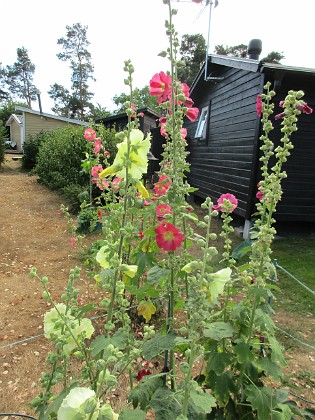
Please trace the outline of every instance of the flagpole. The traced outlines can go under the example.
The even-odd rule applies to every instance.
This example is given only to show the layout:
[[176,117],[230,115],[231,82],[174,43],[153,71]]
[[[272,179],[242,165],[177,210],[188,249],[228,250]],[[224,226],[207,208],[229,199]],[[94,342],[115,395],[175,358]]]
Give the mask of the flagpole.
[[207,44],[206,53],[205,69],[204,78],[205,82],[207,79],[207,73],[208,61],[208,57],[209,51],[208,53],[209,47],[210,34],[211,16],[213,2],[214,1],[210,0],[209,5],[210,3],[209,12],[208,30]]

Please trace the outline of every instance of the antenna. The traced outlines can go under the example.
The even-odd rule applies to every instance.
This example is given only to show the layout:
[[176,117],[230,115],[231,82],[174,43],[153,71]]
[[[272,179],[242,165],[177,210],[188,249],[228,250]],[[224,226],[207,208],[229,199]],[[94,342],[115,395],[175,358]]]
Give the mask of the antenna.
[[[210,32],[211,20],[211,16],[213,1],[211,0],[207,0],[207,5],[210,4],[209,11],[208,29],[208,33],[206,50],[205,67],[204,79],[206,82],[207,78],[207,74],[208,60],[209,48]],[[215,8],[218,4],[217,0],[215,2]]]

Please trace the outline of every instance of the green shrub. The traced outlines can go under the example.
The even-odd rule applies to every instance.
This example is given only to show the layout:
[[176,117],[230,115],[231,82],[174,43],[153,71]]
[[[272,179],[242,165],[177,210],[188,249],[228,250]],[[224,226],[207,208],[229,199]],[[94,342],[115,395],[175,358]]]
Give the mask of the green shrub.
[[73,184],[73,183],[66,186],[61,189],[62,196],[63,196],[66,202],[66,206],[67,206],[70,213],[76,214],[80,211],[82,202],[83,202],[82,196],[85,190],[88,197],[88,192],[87,192],[89,187],[88,185],[84,186],[77,184]]
[[39,182],[54,190],[62,189],[70,184],[76,184],[81,186],[85,185],[88,181],[87,175],[83,174],[81,170],[81,162],[84,157],[86,146],[86,141],[83,136],[85,127],[74,127],[70,125],[63,129],[58,129],[45,135],[45,140],[41,143],[37,157],[35,171],[39,178]]
[[24,143],[23,147],[22,168],[28,170],[32,170],[36,165],[36,160],[39,150],[39,148],[42,142],[47,138],[49,138],[49,133],[44,131],[42,131],[37,134],[29,136],[27,142]]
[[5,139],[7,135],[7,132],[1,121],[0,122],[0,167],[3,162],[4,162],[5,158],[5,150],[6,148],[5,143]]

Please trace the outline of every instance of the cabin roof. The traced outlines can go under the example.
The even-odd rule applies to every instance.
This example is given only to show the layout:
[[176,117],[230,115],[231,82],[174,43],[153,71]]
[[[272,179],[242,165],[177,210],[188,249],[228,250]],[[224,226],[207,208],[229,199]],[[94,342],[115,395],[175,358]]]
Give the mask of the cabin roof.
[[23,115],[13,114],[12,113],[6,123],[6,126],[9,126],[10,125],[12,121],[16,121],[17,124],[21,125],[23,122]]
[[19,111],[24,113],[28,113],[44,117],[71,123],[81,125],[88,126],[89,124],[90,123],[74,119],[64,117],[46,113],[41,112],[33,110],[28,108],[17,106],[15,107],[16,111]]
[[[310,74],[315,76],[315,68],[309,68],[270,63],[265,63],[261,61],[247,58],[243,58],[226,56],[213,54],[209,54],[208,60],[207,67],[212,64],[220,65],[222,66],[236,68],[253,72],[258,72],[263,73],[273,71]],[[191,92],[193,89],[197,85],[201,78],[204,78],[206,63],[204,63],[196,77],[193,82],[191,88]]]
[[[96,119],[95,122],[97,123],[101,122],[105,123],[108,122],[115,121],[126,118],[127,116],[127,114],[126,113],[122,113],[120,114],[112,115],[108,117],[100,118]],[[152,116],[158,119],[159,118],[162,116],[151,109],[147,107],[146,107],[144,108],[137,109],[137,113],[142,112],[147,115]]]

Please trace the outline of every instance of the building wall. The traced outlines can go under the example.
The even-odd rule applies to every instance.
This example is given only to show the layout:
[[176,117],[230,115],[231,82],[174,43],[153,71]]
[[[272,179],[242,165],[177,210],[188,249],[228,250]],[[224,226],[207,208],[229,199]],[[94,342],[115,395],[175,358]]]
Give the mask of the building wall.
[[16,142],[16,150],[21,151],[22,147],[21,142],[22,142],[21,137],[21,126],[14,120],[11,121],[10,130],[10,140]]
[[24,113],[25,123],[25,139],[27,142],[28,136],[36,134],[43,130],[46,131],[52,131],[58,129],[56,128],[61,128],[66,127],[70,123],[52,118],[42,117],[38,115],[28,113]]
[[190,185],[199,189],[195,194],[203,198],[210,196],[215,202],[220,195],[228,192],[233,194],[237,197],[239,204],[235,212],[245,218],[251,186],[251,175],[255,165],[254,158],[256,142],[259,124],[255,105],[257,95],[260,91],[263,77],[259,74],[242,70],[220,66],[216,70],[216,76],[224,77],[224,80],[216,83],[212,82],[200,81],[192,93],[193,104],[201,110],[205,106],[209,106],[205,141],[194,138],[199,120],[193,123],[187,121],[185,125],[188,133],[190,172],[187,177]]

